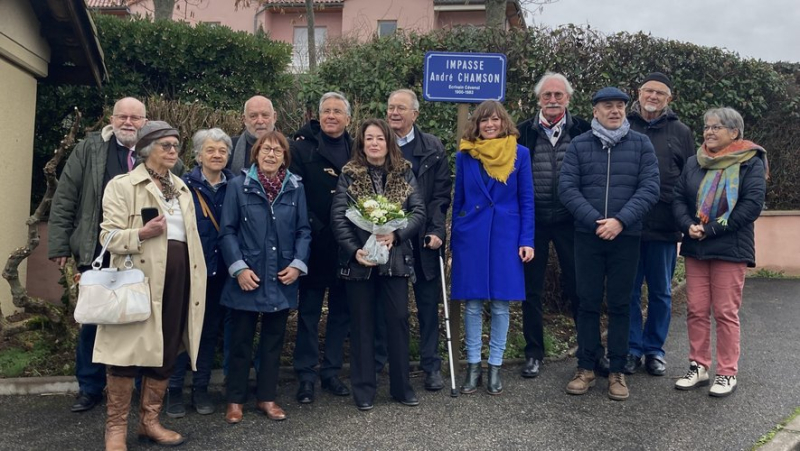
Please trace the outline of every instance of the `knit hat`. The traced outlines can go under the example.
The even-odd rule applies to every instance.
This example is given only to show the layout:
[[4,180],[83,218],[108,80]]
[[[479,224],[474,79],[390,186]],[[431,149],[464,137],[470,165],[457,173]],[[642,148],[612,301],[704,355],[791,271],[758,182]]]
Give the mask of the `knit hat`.
[[167,123],[163,121],[149,121],[138,131],[138,140],[136,144],[136,149],[141,149],[146,147],[156,140],[160,138],[171,136],[178,138],[180,137],[178,130]]
[[656,81],[662,83],[667,86],[672,91],[672,85],[671,81],[669,77],[663,73],[659,72],[653,72],[646,77],[642,82],[642,86],[649,81]]
[[605,101],[620,100],[626,102],[626,103],[630,100],[629,96],[619,89],[615,87],[605,87],[596,92],[592,98],[592,105],[596,105],[597,103]]

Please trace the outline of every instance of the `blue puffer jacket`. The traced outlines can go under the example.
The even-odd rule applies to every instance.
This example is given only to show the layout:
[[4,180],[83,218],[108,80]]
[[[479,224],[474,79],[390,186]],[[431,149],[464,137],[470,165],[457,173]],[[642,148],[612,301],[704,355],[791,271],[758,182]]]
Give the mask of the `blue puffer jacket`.
[[222,171],[228,183],[223,184],[215,192],[204,182],[200,166],[196,166],[192,171],[183,175],[182,178],[191,191],[195,206],[198,230],[206,263],[208,277],[217,276],[219,272],[225,271],[218,244],[218,238],[219,234],[210,217],[206,215],[200,203],[199,197],[201,195],[218,225],[221,225],[222,211],[228,184],[233,178],[232,172],[226,168]]
[[563,161],[559,181],[559,193],[561,201],[574,217],[577,231],[595,233],[598,219],[617,218],[624,227],[622,234],[636,236],[641,234],[643,218],[659,199],[659,170],[653,146],[647,136],[631,130],[614,148],[604,147],[600,140],[589,131],[572,140]]
[[[299,177],[287,171],[281,191],[271,205],[252,166],[250,172],[239,176],[229,183],[223,210],[220,237],[220,246],[231,277],[224,287],[220,303],[224,306],[241,310],[261,312],[273,312],[297,307],[298,281],[286,286],[277,279],[277,273],[289,266],[299,269],[302,275],[306,274],[310,251],[311,231],[308,220],[305,192]],[[258,289],[244,292],[233,276],[238,270],[250,268],[260,280]]]

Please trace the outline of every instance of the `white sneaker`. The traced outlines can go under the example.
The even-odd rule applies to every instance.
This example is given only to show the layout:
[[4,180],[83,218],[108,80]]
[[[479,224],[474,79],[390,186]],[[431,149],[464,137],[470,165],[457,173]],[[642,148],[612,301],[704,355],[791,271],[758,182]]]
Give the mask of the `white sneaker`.
[[737,380],[736,376],[730,376],[716,375],[714,383],[709,391],[709,395],[715,397],[725,397],[731,394],[735,391],[737,384]]
[[675,388],[679,390],[690,390],[701,386],[705,386],[709,385],[709,378],[708,369],[692,360],[690,363],[690,367],[686,375],[676,381]]

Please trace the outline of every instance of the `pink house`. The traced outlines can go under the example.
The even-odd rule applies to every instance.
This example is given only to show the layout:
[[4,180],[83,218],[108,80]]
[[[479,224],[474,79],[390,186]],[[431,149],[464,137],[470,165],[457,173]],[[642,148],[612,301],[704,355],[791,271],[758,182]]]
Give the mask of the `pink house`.
[[[380,36],[390,34],[399,29],[421,32],[461,25],[471,25],[482,26],[485,22],[485,0],[320,0],[315,2],[315,33],[319,49],[327,40],[339,37],[354,37],[360,40],[367,40],[376,35]],[[273,39],[289,43],[294,46],[293,69],[302,70],[307,64],[307,38],[305,0],[250,0],[250,6],[233,7],[234,0],[176,0],[172,19],[193,23],[206,23],[227,26],[238,31],[257,32],[260,28]],[[153,14],[153,0],[88,0],[89,7],[103,12],[110,4],[127,6],[131,15],[149,16]],[[507,0],[506,27],[525,27],[524,15],[519,0]]]

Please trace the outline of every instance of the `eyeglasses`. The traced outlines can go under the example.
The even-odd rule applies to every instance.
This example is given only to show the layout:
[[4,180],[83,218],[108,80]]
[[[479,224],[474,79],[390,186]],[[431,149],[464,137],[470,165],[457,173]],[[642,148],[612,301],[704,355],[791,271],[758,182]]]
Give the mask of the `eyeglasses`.
[[553,98],[558,101],[562,100],[564,98],[565,94],[564,92],[545,92],[540,94],[540,97],[546,99]]
[[284,150],[280,147],[276,147],[262,146],[259,152],[262,155],[268,155],[272,152],[276,157],[280,157],[284,154]]
[[703,127],[703,131],[706,132],[710,130],[711,131],[715,133],[716,133],[724,129],[728,129],[731,127],[727,127],[722,125],[718,125],[714,124],[716,125],[706,125]]
[[143,116],[133,115],[112,115],[113,118],[115,118],[123,123],[128,121],[129,120],[134,123],[137,123],[147,118]]
[[170,152],[174,150],[176,152],[180,152],[180,144],[178,143],[164,142],[166,143],[158,142],[156,143],[163,149],[168,152]]
[[340,109],[326,109],[321,112],[322,116],[332,115],[337,116],[341,116],[345,115],[345,111],[344,111]]
[[668,92],[653,89],[649,88],[642,88],[640,91],[646,95],[652,95],[654,94],[659,97],[666,97],[670,95]]
[[395,112],[395,111],[402,114],[410,110],[411,109],[403,105],[389,105],[387,109],[389,113]]

